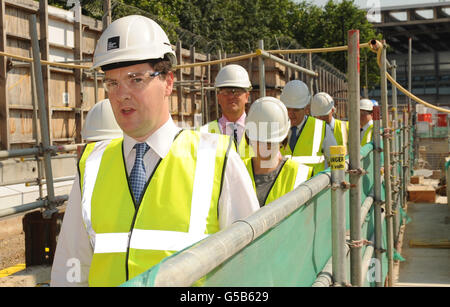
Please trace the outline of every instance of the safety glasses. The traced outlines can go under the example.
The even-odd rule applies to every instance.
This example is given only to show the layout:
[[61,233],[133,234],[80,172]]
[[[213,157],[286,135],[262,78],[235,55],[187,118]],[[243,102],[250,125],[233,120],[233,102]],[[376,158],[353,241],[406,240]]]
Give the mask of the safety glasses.
[[124,85],[129,89],[133,91],[139,91],[145,88],[153,79],[162,73],[158,71],[155,72],[151,71],[147,71],[142,73],[131,73],[133,72],[128,73],[126,78],[119,82],[118,80],[104,78],[103,83],[103,87],[108,93],[112,94],[118,90],[120,84]]
[[222,88],[217,92],[222,95],[229,96],[233,95],[234,96],[239,96],[245,93],[246,91],[245,89],[239,88]]

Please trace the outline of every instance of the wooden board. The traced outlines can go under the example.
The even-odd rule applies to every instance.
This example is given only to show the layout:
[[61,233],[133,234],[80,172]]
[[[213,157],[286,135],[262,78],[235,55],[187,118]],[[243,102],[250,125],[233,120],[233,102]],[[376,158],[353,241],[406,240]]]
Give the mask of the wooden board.
[[409,185],[407,189],[408,193],[408,200],[414,202],[434,203],[436,200],[436,192],[434,188],[430,186],[420,185]]

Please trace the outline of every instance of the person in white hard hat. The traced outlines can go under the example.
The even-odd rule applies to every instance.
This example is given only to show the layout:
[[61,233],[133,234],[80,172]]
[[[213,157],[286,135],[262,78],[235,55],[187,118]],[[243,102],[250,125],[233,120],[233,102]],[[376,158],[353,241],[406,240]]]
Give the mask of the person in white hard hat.
[[313,168],[299,163],[287,157],[283,157],[280,151],[281,145],[287,141],[287,137],[290,127],[290,122],[286,108],[281,101],[273,97],[262,97],[255,101],[250,107],[246,121],[246,136],[250,143],[255,153],[255,157],[245,159],[243,160],[252,179],[255,190],[261,207],[273,201],[294,189],[303,182],[311,178],[313,172]]
[[373,106],[374,104],[372,100],[366,99],[365,98],[360,100],[360,142],[361,146],[363,146],[368,143],[372,141],[373,127],[373,122],[372,118]]
[[218,102],[221,108],[222,116],[217,120],[211,121],[200,128],[201,131],[213,133],[219,133],[229,135],[234,141],[239,153],[242,158],[252,157],[254,154],[244,137],[245,121],[246,116],[245,107],[249,101],[250,91],[252,86],[247,72],[242,66],[234,64],[230,64],[223,67],[216,76],[215,83],[215,87],[217,90],[217,96]]
[[323,120],[329,125],[332,131],[338,145],[345,146],[347,151],[348,135],[348,121],[344,121],[335,119],[333,115],[334,115],[336,111],[335,104],[333,98],[329,94],[324,92],[321,92],[314,95],[311,100],[311,115],[318,119]]
[[51,286],[117,286],[146,271],[164,258],[249,215],[260,208],[244,163],[234,149],[230,138],[226,136],[189,130],[180,130],[172,120],[169,111],[169,98],[172,92],[174,80],[172,67],[176,62],[175,54],[165,33],[157,23],[143,16],[131,15],[116,20],[102,33],[95,50],[93,68],[101,68],[105,73],[104,84],[117,122],[124,133],[123,138],[87,144],[78,163],[79,174],[76,178],[69,199],[57,245],[51,276]]
[[328,165],[327,161],[329,158],[329,147],[337,144],[330,127],[323,121],[310,116],[306,115],[305,108],[310,103],[311,97],[309,90],[306,84],[299,80],[292,80],[287,83],[283,89],[280,98],[287,108],[289,117],[291,122],[291,128],[289,134],[289,140],[287,145],[283,147],[281,151],[283,155],[292,155],[297,160],[307,165],[313,166],[315,174],[325,169]]
[[109,99],[104,99],[95,104],[89,111],[86,116],[84,124],[81,133],[82,138],[88,142],[94,142],[113,139],[122,137],[123,133],[120,127],[116,122],[112,108]]

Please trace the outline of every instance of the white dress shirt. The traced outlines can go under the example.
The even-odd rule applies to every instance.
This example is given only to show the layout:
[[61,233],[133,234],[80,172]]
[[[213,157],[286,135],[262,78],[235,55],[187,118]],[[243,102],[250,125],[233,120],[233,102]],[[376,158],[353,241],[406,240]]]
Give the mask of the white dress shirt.
[[[88,286],[88,277],[93,251],[82,217],[81,208],[81,195],[78,174],[76,175],[69,198],[57,244],[51,275],[51,286]],[[230,151],[226,165],[223,181],[222,192],[219,199],[219,223],[221,230],[237,220],[246,218],[260,208],[250,177],[242,160],[235,151]],[[160,158],[164,158],[169,151],[175,136],[180,130],[174,123],[170,117],[167,122],[148,138],[146,142],[150,147],[143,159],[148,179]],[[126,168],[129,175],[133,166],[136,153],[134,147],[136,140],[124,134],[123,146]]]

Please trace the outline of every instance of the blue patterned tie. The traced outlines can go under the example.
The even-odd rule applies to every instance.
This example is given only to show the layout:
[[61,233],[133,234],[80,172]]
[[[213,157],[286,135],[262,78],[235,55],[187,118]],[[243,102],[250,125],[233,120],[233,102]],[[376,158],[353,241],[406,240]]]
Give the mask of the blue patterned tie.
[[136,150],[136,157],[134,165],[130,174],[130,184],[137,203],[139,203],[141,199],[142,193],[146,183],[146,175],[145,168],[143,160],[143,157],[150,147],[145,143],[137,143],[134,147]]
[[297,140],[297,126],[294,126],[290,128],[291,130],[291,135],[289,143],[290,148],[293,153]]

